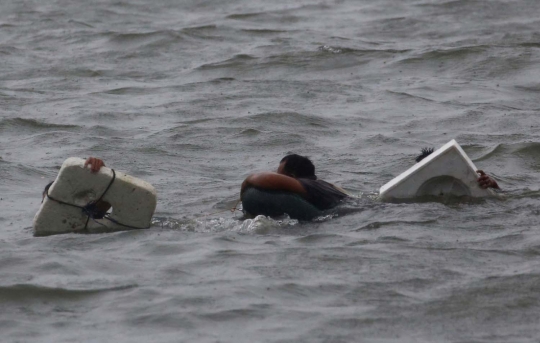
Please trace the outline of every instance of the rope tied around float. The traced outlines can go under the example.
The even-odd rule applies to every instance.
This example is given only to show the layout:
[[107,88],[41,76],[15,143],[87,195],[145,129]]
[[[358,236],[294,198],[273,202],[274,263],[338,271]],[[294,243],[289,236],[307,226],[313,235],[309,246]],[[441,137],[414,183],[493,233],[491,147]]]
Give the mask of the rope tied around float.
[[150,226],[142,228],[132,226],[121,223],[114,219],[110,217],[110,213],[104,212],[98,209],[97,205],[103,198],[109,190],[116,178],[116,174],[114,169],[111,169],[113,175],[111,180],[105,190],[97,200],[91,201],[87,204],[85,206],[81,206],[65,202],[61,200],[56,199],[49,195],[49,188],[46,189],[46,194],[47,198],[60,204],[77,208],[81,209],[82,211],[87,217],[83,231],[87,231],[87,227],[90,220],[91,219],[96,223],[102,226],[106,226],[95,219],[105,219],[113,223],[126,228],[135,230],[146,229],[150,228]]

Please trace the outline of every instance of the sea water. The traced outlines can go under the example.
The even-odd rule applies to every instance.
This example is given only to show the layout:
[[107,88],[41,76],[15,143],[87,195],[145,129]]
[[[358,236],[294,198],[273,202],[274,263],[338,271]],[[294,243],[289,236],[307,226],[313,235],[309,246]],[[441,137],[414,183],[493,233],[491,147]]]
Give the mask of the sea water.
[[[163,1],[1,0],[0,7],[0,329],[2,342],[536,342],[540,341],[540,70],[540,2],[533,0],[395,0],[277,1],[243,0]],[[151,229],[92,235],[71,234],[36,238],[32,236],[32,218],[39,208],[42,188],[55,177],[63,161],[70,156],[102,158],[108,166],[146,180],[158,189],[158,205]],[[308,223],[285,218],[244,218],[240,212],[230,213],[239,198],[240,184],[249,173],[276,169],[281,158],[290,152],[311,156],[320,178],[341,186],[359,198],[327,216]],[[375,197],[378,188],[413,165],[422,147],[439,147],[455,137],[477,166],[496,178],[504,192],[502,200],[381,203]]]

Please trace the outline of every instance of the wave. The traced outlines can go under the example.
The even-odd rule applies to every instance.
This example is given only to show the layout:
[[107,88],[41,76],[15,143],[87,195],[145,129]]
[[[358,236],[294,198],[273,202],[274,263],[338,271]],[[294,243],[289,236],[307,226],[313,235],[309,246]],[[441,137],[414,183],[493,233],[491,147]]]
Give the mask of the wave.
[[343,47],[323,45],[318,47],[317,50],[301,50],[276,54],[270,54],[260,57],[247,54],[239,54],[221,61],[200,65],[195,69],[203,70],[231,69],[232,71],[237,70],[242,73],[272,68],[302,69],[318,71],[325,70],[332,70],[352,67],[365,64],[372,61],[376,61],[385,58],[393,57],[397,54],[406,52],[409,50],[381,49],[356,49]]
[[323,46],[319,46],[318,50],[323,52],[327,52],[335,54],[352,54],[365,56],[366,55],[373,55],[373,57],[382,57],[383,55],[390,54],[392,55],[401,53],[405,53],[411,51],[408,49],[357,49],[345,47],[324,45]]
[[255,12],[251,13],[247,13],[233,14],[227,16],[226,19],[255,22],[260,23],[272,23],[289,24],[298,22],[302,19],[298,16],[285,13],[271,12]]
[[257,58],[247,54],[238,54],[230,58],[220,62],[204,64],[196,68],[202,70],[208,70],[222,68],[228,68],[243,67],[245,64],[255,60],[257,60]]
[[102,94],[123,95],[146,95],[150,94],[155,93],[155,89],[151,88],[141,87],[120,87],[122,88],[117,88],[108,90],[106,91],[95,93],[93,94]]
[[381,221],[376,221],[366,224],[359,228],[354,230],[355,231],[375,230],[383,227],[392,226],[407,226],[411,225],[413,226],[424,225],[428,225],[432,226],[434,224],[438,223],[438,220],[434,219],[429,220],[419,221],[405,221],[401,220]]
[[49,287],[29,284],[15,284],[17,285],[5,286],[0,286],[0,302],[7,302],[33,301],[37,299],[49,300],[60,299],[64,299],[75,300],[93,296],[113,291],[119,291],[137,287],[137,285],[135,284],[103,288],[73,289]]
[[411,94],[406,92],[400,92],[396,91],[386,90],[386,92],[390,94],[395,95],[402,98],[407,98],[416,100],[420,100],[428,102],[437,103],[437,101],[427,98],[416,95]]
[[479,45],[477,46],[468,46],[455,48],[443,49],[438,49],[432,50],[418,54],[412,57],[405,58],[400,60],[399,63],[403,64],[418,63],[422,63],[426,61],[460,61],[468,57],[483,54],[491,47],[483,45]]
[[150,40],[160,39],[168,37],[177,37],[178,35],[176,31],[170,30],[158,30],[160,31],[138,32],[130,32],[126,33],[114,32],[109,32],[110,41],[119,44],[128,43],[128,44],[140,42],[146,42]]
[[226,32],[232,30],[227,27],[220,26],[214,25],[203,25],[205,26],[200,26],[184,28],[180,30],[181,34],[187,37],[208,40],[218,40],[220,41],[224,39],[223,37]]
[[308,125],[312,127],[318,127],[322,129],[328,129],[333,126],[332,121],[313,115],[309,115],[296,112],[265,112],[250,115],[241,119],[243,120],[250,119],[257,123],[263,124],[264,125],[268,123],[289,125],[293,124],[304,125]]
[[525,91],[535,93],[535,94],[540,93],[540,83],[536,83],[538,84],[522,85],[517,85],[513,87],[516,88],[516,89]]
[[506,144],[502,143],[498,144],[493,148],[489,151],[478,158],[475,159],[475,161],[481,161],[495,157],[501,158],[503,156],[512,155],[510,156],[516,155],[520,157],[524,160],[529,160],[540,161],[540,142],[520,142],[522,143]]
[[0,132],[4,131],[7,132],[16,132],[20,133],[20,131],[46,131],[50,132],[52,130],[72,130],[81,127],[76,125],[62,124],[57,124],[49,123],[41,121],[35,119],[15,118],[11,118],[9,119],[4,119],[0,120]]
[[427,3],[415,4],[415,6],[420,7],[429,7],[444,8],[449,9],[447,8],[465,7],[469,7],[474,4],[477,5],[485,5],[485,2],[477,0],[452,0],[448,1],[444,1],[437,3]]
[[89,28],[93,28],[95,27],[85,22],[78,20],[71,19],[67,21],[69,22],[68,23],[74,24],[78,26],[81,26]]
[[288,32],[287,30],[267,29],[241,29],[241,31],[248,33],[251,35],[258,35],[262,36],[279,34],[283,33]]

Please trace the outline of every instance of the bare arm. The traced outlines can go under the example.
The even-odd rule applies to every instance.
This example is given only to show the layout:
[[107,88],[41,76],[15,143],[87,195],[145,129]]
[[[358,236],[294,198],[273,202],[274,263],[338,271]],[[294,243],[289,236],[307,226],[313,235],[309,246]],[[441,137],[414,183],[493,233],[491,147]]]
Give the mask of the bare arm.
[[290,192],[304,196],[307,194],[304,188],[300,182],[294,178],[284,175],[271,172],[263,172],[249,175],[242,184],[241,189],[241,196],[247,188],[252,187],[265,190]]

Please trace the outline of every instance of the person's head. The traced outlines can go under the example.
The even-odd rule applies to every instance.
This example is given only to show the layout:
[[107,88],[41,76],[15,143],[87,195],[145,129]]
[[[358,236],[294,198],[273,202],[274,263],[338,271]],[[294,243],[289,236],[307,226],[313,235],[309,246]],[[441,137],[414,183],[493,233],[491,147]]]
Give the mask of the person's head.
[[422,148],[421,150],[421,154],[415,158],[415,159],[417,163],[421,161],[428,156],[434,152],[436,150],[433,148]]
[[291,154],[286,156],[281,160],[278,168],[277,173],[289,176],[296,178],[303,178],[316,180],[317,178],[315,174],[315,168],[313,164],[309,158],[295,154]]

